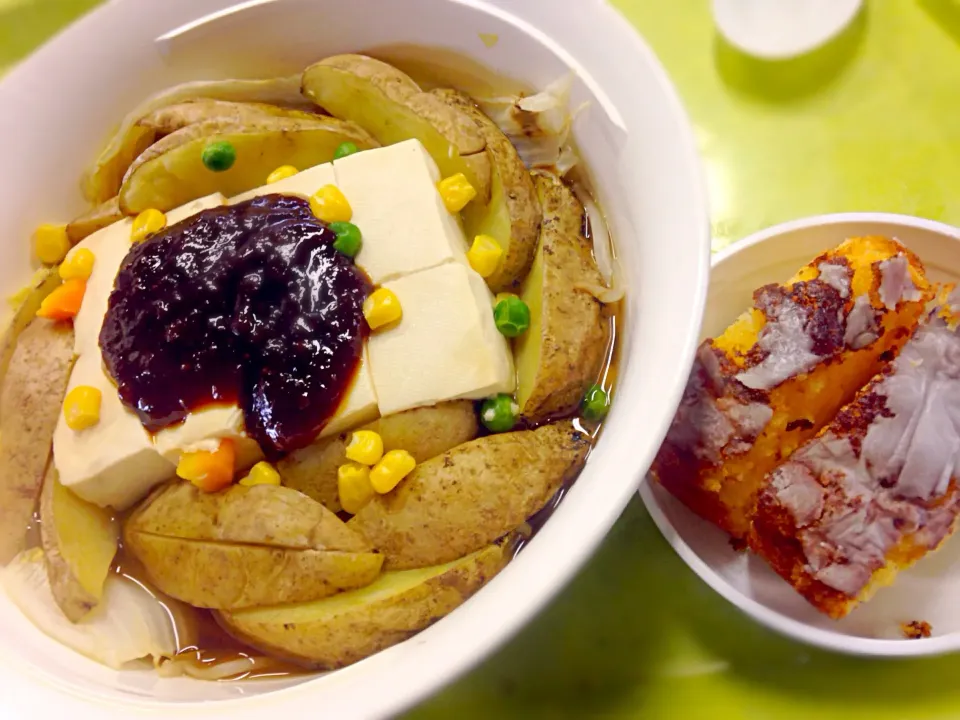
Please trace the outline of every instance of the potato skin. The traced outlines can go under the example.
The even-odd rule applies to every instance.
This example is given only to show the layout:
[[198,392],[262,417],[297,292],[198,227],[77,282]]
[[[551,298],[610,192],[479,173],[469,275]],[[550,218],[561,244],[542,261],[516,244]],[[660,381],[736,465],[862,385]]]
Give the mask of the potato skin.
[[[64,505],[70,491],[60,486],[54,465],[50,461],[43,483],[40,502],[40,531],[46,569],[54,599],[65,615],[73,622],[78,622],[100,603],[103,589],[119,541],[119,526],[108,511],[74,497]],[[66,557],[62,551],[61,534],[65,531],[73,534],[73,541],[83,537],[83,556]]]
[[[384,450],[403,449],[411,453],[419,464],[475,437],[478,431],[477,417],[471,401],[451,401],[434,406],[414,409],[381,418],[360,428],[379,432],[384,443]],[[335,513],[341,509],[337,485],[337,468],[346,461],[345,449],[350,439],[350,432],[327,438],[290,454],[276,465],[285,486],[296,489],[321,503]]]
[[234,609],[266,605],[305,602],[369,584],[378,576],[383,557],[374,553],[358,553],[290,549],[193,540],[142,533],[128,528],[124,532],[125,546],[142,564],[149,580],[168,595],[198,607],[218,609]]
[[420,465],[391,492],[375,498],[347,523],[363,535],[385,556],[384,569],[394,570],[423,567],[447,562],[475,551],[505,535],[543,507],[561,486],[581,469],[590,446],[590,439],[567,421],[528,430],[486,436],[459,446]]
[[2,385],[21,334],[36,318],[36,314],[43,300],[62,283],[57,268],[44,268],[36,273],[21,303],[14,311],[12,319],[4,330],[0,344],[0,385]]
[[0,564],[6,564],[25,547],[25,532],[40,493],[45,472],[51,457],[52,437],[58,421],[73,361],[74,335],[71,325],[37,318],[33,320],[20,335],[4,379],[0,401],[0,550]]
[[[377,146],[377,142],[356,124],[327,117],[304,119],[265,115],[259,119],[239,123],[233,120],[213,119],[188,125],[164,137],[146,149],[128,168],[119,191],[119,208],[124,214],[133,215],[151,207],[165,211],[214,192],[221,192],[228,197],[262,185],[270,171],[282,164],[292,164],[297,167],[308,167],[332,160],[335,148],[345,141],[350,141],[365,149]],[[233,144],[237,152],[237,158],[232,168],[212,174],[202,164],[202,149],[212,141],[225,141]]]
[[431,93],[426,93],[407,75],[388,64],[367,56],[346,54],[327,58],[307,68],[303,73],[302,94],[335,116],[354,121],[374,135],[382,143],[389,144],[413,138],[421,140],[444,176],[464,171],[477,190],[476,204],[485,206],[490,198],[491,170],[489,158],[485,152],[486,140],[469,118]]
[[543,210],[539,249],[530,274],[524,283],[521,295],[530,308],[532,319],[529,331],[515,341],[514,348],[518,377],[517,399],[523,419],[531,423],[538,423],[553,417],[565,416],[576,410],[587,387],[596,380],[603,363],[609,340],[609,325],[603,314],[602,304],[588,292],[578,288],[578,284],[604,285],[589,243],[582,233],[584,210],[571,191],[555,176],[537,172],[533,177]]
[[[430,92],[445,103],[471,119],[486,141],[486,150],[492,169],[492,184],[495,189],[487,213],[505,212],[509,223],[508,245],[497,271],[485,280],[494,292],[517,290],[530,269],[537,249],[541,219],[540,204],[532,178],[513,145],[494,122],[478,109],[470,97],[454,89],[435,89]],[[466,214],[466,225],[470,228],[485,221],[471,209]],[[493,207],[498,203],[496,187],[500,184],[500,201],[504,207]],[[477,231],[484,231],[486,227],[478,227]]]
[[311,121],[323,118],[317,114],[300,110],[284,108],[263,103],[247,102],[237,102],[205,98],[198,98],[159,108],[140,119],[137,126],[149,128],[162,137],[189,125],[214,120],[236,123],[237,127],[252,124],[266,117],[278,117]]
[[204,493],[191,483],[175,480],[153,492],[129,517],[126,524],[130,531],[195,540],[269,546],[278,548],[324,550],[367,553],[373,549],[361,536],[351,530],[334,514],[307,496],[290,488],[268,485],[247,487],[236,484],[218,493]]
[[456,608],[499,572],[509,559],[507,552],[497,544],[442,567],[385,574],[367,588],[306,605],[218,613],[218,620],[228,631],[243,642],[276,656],[319,669],[336,669],[353,663],[400,642],[430,625]]
[[68,223],[66,227],[66,233],[71,244],[75,245],[90,235],[122,219],[124,215],[120,210],[118,197],[114,197],[96,206],[87,212]]

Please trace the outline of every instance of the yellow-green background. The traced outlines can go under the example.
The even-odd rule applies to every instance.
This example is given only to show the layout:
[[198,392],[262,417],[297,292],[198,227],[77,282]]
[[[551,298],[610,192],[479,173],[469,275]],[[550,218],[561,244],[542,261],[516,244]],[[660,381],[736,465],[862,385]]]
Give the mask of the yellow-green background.
[[[718,39],[709,16],[708,0],[613,0],[655,48],[676,83],[693,120],[710,183],[715,247],[721,247],[767,225],[808,214],[861,210],[900,212],[960,224],[960,0],[866,0],[866,11],[840,40],[804,59],[771,65],[748,60]],[[960,717],[960,657],[903,662],[854,660],[811,650],[755,626],[706,588],[672,553],[635,500],[596,557],[546,612],[477,670],[412,713],[410,718],[580,718],[584,717],[704,720],[904,720]],[[16,61],[60,27],[95,4],[98,0],[0,0],[0,67]]]

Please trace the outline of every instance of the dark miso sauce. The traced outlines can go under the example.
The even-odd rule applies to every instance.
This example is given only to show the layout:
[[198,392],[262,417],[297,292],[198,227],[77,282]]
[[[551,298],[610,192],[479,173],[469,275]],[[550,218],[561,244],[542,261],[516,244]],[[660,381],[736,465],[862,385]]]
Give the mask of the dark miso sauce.
[[311,443],[336,410],[359,368],[367,329],[361,305],[373,287],[362,271],[332,246],[337,235],[313,215],[307,202],[299,198],[273,194],[231,206],[209,209],[162,231],[130,250],[118,274],[99,339],[107,371],[117,383],[121,399],[152,433],[182,422],[189,413],[212,404],[237,404],[243,409],[246,431],[272,458]]

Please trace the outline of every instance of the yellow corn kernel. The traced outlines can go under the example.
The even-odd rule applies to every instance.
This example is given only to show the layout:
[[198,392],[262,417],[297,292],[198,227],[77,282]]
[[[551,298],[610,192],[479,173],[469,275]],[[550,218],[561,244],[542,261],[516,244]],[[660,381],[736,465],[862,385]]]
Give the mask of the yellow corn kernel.
[[277,470],[269,463],[265,461],[257,462],[249,471],[247,475],[239,481],[239,484],[244,486],[269,485],[281,485],[281,478]]
[[80,385],[68,392],[64,400],[63,409],[65,421],[68,427],[75,431],[80,431],[96,425],[99,421],[102,395],[100,390],[91,386]]
[[44,224],[38,227],[34,234],[34,246],[36,255],[41,262],[48,265],[54,265],[62,261],[70,248],[70,244],[64,225]]
[[167,220],[166,215],[162,212],[154,208],[150,208],[137,215],[133,222],[131,232],[131,243],[138,243],[146,240],[149,236],[158,232],[166,226]]
[[272,184],[284,179],[291,177],[294,175],[298,174],[299,170],[295,167],[291,165],[284,165],[277,168],[267,176],[266,184]]
[[416,465],[416,461],[410,453],[404,450],[391,450],[385,454],[382,459],[370,470],[370,481],[375,491],[381,495],[392,491],[402,479],[412,472]]
[[472,200],[476,197],[477,192],[463,173],[457,173],[438,182],[437,187],[446,208],[451,213],[458,213]]
[[356,514],[374,497],[375,491],[370,478],[370,469],[364,465],[351,462],[338,466],[338,497],[343,510],[351,514]]
[[310,198],[310,204],[313,214],[319,219],[327,223],[336,222],[349,222],[352,218],[352,209],[346,198],[337,186],[328,184],[316,191]]
[[384,288],[379,288],[369,295],[363,303],[363,312],[370,329],[373,330],[399,320],[402,316],[402,309],[398,298],[391,290]]
[[83,280],[87,280],[92,273],[95,260],[94,253],[87,248],[78,248],[70,254],[69,254],[59,267],[59,275],[64,280],[78,279]]
[[383,441],[378,433],[368,430],[358,430],[353,433],[350,442],[347,446],[345,452],[347,458],[355,462],[371,466],[380,460],[383,455]]
[[495,239],[488,235],[481,234],[476,236],[470,249],[467,253],[467,258],[470,265],[480,276],[485,278],[490,276],[496,271],[503,253],[502,249]]

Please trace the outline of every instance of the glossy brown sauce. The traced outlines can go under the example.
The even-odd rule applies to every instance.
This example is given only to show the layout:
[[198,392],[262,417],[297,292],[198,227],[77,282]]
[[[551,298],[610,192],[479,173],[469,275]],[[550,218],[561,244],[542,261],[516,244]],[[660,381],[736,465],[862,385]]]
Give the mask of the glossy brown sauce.
[[368,278],[350,260],[332,247],[337,235],[313,215],[305,199],[280,195],[266,195],[240,204],[206,210],[151,237],[131,250],[118,273],[99,340],[107,370],[117,383],[121,399],[152,433],[180,422],[191,412],[214,403],[239,404],[244,413],[245,429],[273,458],[313,442],[344,396],[360,364],[366,327],[361,304],[372,288]]

